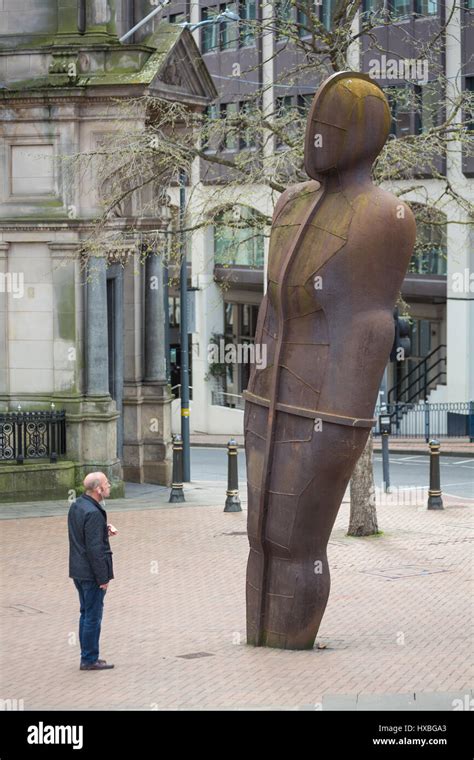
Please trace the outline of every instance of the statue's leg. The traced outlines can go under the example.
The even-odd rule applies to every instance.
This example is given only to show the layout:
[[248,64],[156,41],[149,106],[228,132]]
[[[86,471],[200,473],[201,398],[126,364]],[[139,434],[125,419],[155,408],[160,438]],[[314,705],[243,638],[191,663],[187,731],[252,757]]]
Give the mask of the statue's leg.
[[261,594],[261,584],[264,567],[264,560],[259,531],[259,518],[261,514],[261,496],[264,479],[264,462],[267,434],[268,408],[247,402],[244,417],[245,444],[247,471],[247,485],[248,503],[247,528],[250,550],[247,571],[246,597],[247,609],[247,643],[257,645],[257,631],[260,614]]
[[[363,450],[369,430],[325,423],[316,430],[314,420],[278,413],[274,440],[271,473],[268,490],[263,549],[258,540],[257,527],[261,501],[259,489],[253,478],[249,484],[249,513],[248,517],[250,552],[247,573],[247,630],[249,643],[293,649],[305,649],[313,646],[327,602],[330,588],[330,575],[326,552],[330,533],[355,463]],[[259,436],[251,433],[248,438],[248,454],[254,453]],[[263,619],[261,640],[257,642],[255,634],[262,611]]]

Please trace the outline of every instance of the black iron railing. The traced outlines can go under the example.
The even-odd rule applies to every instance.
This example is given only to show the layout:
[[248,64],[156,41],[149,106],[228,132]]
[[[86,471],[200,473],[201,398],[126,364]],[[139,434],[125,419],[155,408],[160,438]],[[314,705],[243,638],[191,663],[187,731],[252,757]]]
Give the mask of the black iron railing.
[[0,413],[0,462],[11,462],[15,461],[20,464],[24,461],[48,458],[53,462],[66,453],[66,424],[65,411],[40,411],[24,412],[18,412]]
[[428,393],[436,387],[436,384],[444,384],[446,381],[446,344],[441,344],[424,358],[420,360],[418,364],[400,378],[398,382],[388,392],[388,403],[409,403],[421,400],[426,400]]
[[377,406],[375,412],[377,419],[377,424],[374,430],[375,435],[380,435],[379,420],[379,414],[390,417],[390,435],[395,437],[408,438],[423,438],[427,441],[433,437],[439,438],[446,437],[469,438],[472,443],[474,439],[474,402],[446,402],[434,403],[426,402],[389,404],[383,407]]

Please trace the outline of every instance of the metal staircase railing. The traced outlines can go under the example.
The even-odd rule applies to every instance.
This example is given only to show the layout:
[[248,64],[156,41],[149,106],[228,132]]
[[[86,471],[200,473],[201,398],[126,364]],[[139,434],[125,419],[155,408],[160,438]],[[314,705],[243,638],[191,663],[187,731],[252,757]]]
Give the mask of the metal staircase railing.
[[441,344],[426,356],[414,367],[407,373],[401,377],[398,381],[388,392],[388,403],[402,402],[408,404],[421,400],[426,401],[428,393],[433,389],[436,383],[446,379],[446,344]]

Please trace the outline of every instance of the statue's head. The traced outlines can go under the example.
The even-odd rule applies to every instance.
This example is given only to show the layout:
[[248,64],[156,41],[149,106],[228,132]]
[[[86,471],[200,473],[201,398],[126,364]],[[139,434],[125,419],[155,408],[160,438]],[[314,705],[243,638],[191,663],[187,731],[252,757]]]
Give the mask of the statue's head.
[[322,83],[314,97],[308,117],[305,140],[305,168],[308,175],[315,179],[320,179],[321,175],[336,169],[342,171],[364,164],[371,165],[381,150],[388,136],[391,122],[391,115],[387,100],[381,88],[365,74],[354,72],[341,72],[331,76]]

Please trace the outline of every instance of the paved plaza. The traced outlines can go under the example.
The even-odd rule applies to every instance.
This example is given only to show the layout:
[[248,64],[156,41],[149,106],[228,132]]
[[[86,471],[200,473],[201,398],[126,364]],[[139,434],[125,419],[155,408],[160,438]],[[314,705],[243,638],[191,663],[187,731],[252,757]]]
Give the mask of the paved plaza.
[[80,672],[79,663],[77,591],[68,576],[67,503],[45,501],[27,505],[2,505],[1,634],[1,697],[18,701],[25,710],[115,709],[124,710],[203,709],[460,709],[472,704],[472,570],[473,504],[464,498],[445,498],[445,511],[426,511],[426,504],[379,504],[378,513],[380,537],[347,538],[349,502],[343,502],[329,545],[332,590],[314,650],[299,652],[247,647],[245,636],[245,575],[248,550],[245,503],[242,513],[224,514],[225,484],[197,482],[186,486],[186,505],[169,506],[167,488],[129,485],[128,498],[107,503],[108,516],[120,532],[113,540],[115,577],[106,595],[100,655],[115,664],[114,671]]

